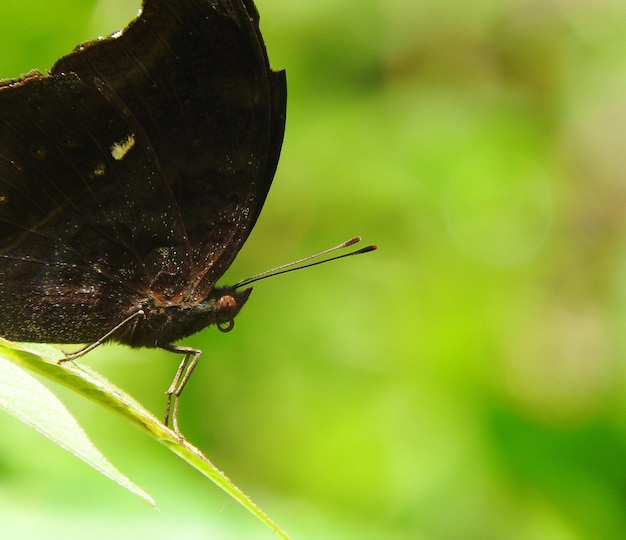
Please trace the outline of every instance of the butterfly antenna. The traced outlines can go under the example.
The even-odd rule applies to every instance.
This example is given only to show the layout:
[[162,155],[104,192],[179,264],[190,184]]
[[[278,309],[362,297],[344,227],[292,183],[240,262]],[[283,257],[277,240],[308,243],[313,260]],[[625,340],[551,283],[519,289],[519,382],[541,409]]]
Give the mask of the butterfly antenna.
[[361,241],[361,237],[356,236],[338,245],[320,252],[292,262],[276,267],[240,281],[232,287],[236,289],[267,278],[282,274],[315,266],[321,264],[347,257],[361,254],[376,250],[377,246],[372,244],[354,251],[312,262],[309,261],[325,256],[353,245]]

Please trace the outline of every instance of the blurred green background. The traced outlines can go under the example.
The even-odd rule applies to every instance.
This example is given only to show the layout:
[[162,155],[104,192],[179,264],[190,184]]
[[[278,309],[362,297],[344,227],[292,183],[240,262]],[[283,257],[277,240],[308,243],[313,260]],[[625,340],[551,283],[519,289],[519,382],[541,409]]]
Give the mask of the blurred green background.
[[[512,0],[465,2],[446,0],[256,0],[273,68],[287,68],[289,92],[287,131],[280,166],[266,206],[252,236],[226,276],[231,282],[358,235],[381,246],[377,253],[259,283],[230,335],[209,329],[185,342],[205,351],[181,403],[182,432],[296,539],[617,539],[626,536],[626,96],[626,3],[621,0]],[[178,538],[191,539],[274,538],[259,522],[173,455],[94,404],[55,388],[111,461],[158,500],[156,512],[8,416],[0,415],[0,527],[5,538]],[[15,77],[33,67],[45,69],[80,42],[123,28],[137,10],[136,0],[3,0],[0,6],[0,77]],[[106,346],[84,360],[159,414],[178,359],[167,353]]]

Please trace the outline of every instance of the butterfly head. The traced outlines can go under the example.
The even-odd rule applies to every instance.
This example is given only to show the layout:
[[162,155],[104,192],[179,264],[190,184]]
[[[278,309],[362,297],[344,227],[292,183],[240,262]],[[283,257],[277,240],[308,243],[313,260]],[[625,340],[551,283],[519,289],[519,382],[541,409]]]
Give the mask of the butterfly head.
[[252,292],[252,288],[247,288],[240,291],[233,287],[221,287],[213,290],[208,301],[209,308],[215,315],[215,323],[220,331],[224,332],[228,332],[232,330],[234,326],[234,319],[245,303]]

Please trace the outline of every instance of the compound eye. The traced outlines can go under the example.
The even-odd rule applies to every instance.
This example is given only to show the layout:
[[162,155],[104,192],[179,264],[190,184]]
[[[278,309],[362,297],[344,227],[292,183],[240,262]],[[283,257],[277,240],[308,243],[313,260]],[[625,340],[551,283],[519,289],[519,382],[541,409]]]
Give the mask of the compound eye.
[[226,294],[220,297],[217,301],[217,307],[218,311],[227,310],[231,310],[237,307],[237,300],[231,295]]

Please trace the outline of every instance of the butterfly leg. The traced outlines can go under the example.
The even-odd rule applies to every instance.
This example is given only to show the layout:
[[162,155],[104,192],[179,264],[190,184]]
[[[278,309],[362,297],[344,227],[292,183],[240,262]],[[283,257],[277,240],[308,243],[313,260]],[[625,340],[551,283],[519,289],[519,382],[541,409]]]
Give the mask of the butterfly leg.
[[172,428],[177,435],[181,436],[177,421],[180,396],[184,388],[197,364],[201,354],[200,350],[191,348],[171,345],[161,346],[164,350],[185,355],[179,366],[170,386],[166,392],[167,396],[166,410],[165,414],[164,423],[168,427],[170,416],[172,420]]
[[68,361],[73,361],[94,349],[104,343],[123,327],[136,318],[145,316],[145,312],[142,310],[138,310],[118,324],[108,332],[93,343],[87,345],[73,352],[62,351],[66,358],[60,359],[57,363],[60,364],[64,363]]

